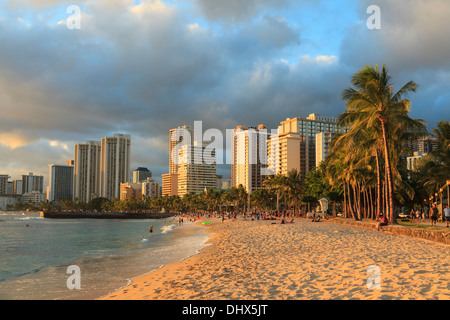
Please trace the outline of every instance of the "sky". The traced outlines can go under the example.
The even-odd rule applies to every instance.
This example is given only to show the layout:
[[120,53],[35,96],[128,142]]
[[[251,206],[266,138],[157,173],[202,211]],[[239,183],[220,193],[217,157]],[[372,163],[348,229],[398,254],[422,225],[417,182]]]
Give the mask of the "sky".
[[[450,120],[450,1],[446,0],[226,0],[1,0],[0,9],[0,174],[9,174],[13,180],[28,172],[44,175],[47,184],[48,164],[63,164],[74,157],[74,145],[118,133],[127,133],[132,135],[131,168],[148,167],[157,181],[168,171],[169,129],[202,121],[203,129],[216,128],[224,132],[239,125],[254,126],[262,124],[273,130],[286,118],[305,117],[312,113],[335,117],[346,110],[340,93],[350,85],[351,76],[365,65],[386,65],[397,89],[411,79],[420,85],[418,91],[409,97],[412,102],[410,117],[427,121],[430,130],[441,120]],[[369,29],[366,24],[374,12],[366,12],[371,4],[380,7],[380,29]],[[79,28],[70,28],[73,11],[66,10],[72,5],[77,5],[81,12]],[[230,171],[225,165],[217,169],[225,178],[230,176]]]

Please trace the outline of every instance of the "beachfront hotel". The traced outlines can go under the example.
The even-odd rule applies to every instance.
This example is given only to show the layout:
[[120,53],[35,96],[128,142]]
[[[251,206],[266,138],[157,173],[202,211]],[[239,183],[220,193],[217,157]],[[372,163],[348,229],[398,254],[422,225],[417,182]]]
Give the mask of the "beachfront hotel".
[[120,199],[120,185],[129,181],[130,155],[131,136],[128,134],[115,134],[114,137],[103,137],[101,140],[100,174],[100,196],[112,200],[115,198]]
[[316,134],[323,132],[327,134],[331,140],[331,136],[327,133],[343,133],[348,130],[337,125],[337,118],[333,117],[326,117],[315,114],[311,114],[305,119],[300,117],[294,118],[288,118],[281,123],[276,134],[272,134],[268,142],[268,165],[273,174],[280,173],[285,175],[291,170],[296,168],[302,177],[306,177],[307,173],[316,166]]
[[44,190],[43,185],[44,177],[42,176],[37,176],[30,172],[26,175],[22,175],[22,194],[36,192],[38,192],[42,194]]
[[250,193],[255,190],[263,188],[263,183],[265,176],[263,170],[267,163],[267,141],[268,137],[266,127],[264,124],[260,124],[257,128],[242,126],[237,126],[232,132],[232,136],[231,153],[232,157],[231,172],[231,187],[237,187],[241,184],[249,194]]
[[71,165],[61,165],[49,164],[49,184],[47,188],[47,201],[69,200],[73,200],[73,187],[74,167]]
[[74,183],[73,192],[73,200],[77,199],[82,202],[88,202],[93,198],[99,196],[100,192],[99,188],[100,184],[100,167],[101,145],[100,141],[88,141],[84,144],[76,144],[75,147],[74,170],[74,175],[73,179]]
[[204,161],[205,148],[209,145],[201,141],[194,141],[193,131],[191,127],[184,125],[170,130],[169,153],[169,174],[162,174],[162,194],[171,196],[174,195],[182,196],[187,193],[198,193],[210,188],[215,188],[217,181],[216,171],[215,152],[212,152],[210,161]]
[[[177,171],[178,175],[178,195],[182,197],[184,194],[191,193],[198,193],[211,188],[216,188],[217,180],[215,158],[213,163],[207,163],[203,157],[206,148],[208,144],[203,142],[193,141],[191,146],[187,145],[183,145],[180,156],[184,158],[187,156],[188,161],[180,161]],[[197,162],[193,159],[202,159]],[[216,156],[214,150],[212,156]]]
[[8,180],[10,177],[9,175],[1,174],[0,177],[0,195],[3,195],[8,194]]

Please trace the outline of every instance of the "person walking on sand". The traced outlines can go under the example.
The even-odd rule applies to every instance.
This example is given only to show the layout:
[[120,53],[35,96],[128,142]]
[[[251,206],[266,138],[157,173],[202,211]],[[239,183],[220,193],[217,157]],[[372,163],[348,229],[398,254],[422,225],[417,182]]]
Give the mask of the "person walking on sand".
[[436,226],[438,215],[438,210],[435,204],[433,204],[433,206],[431,210],[431,216],[430,214],[431,222],[431,226]]
[[448,205],[447,204],[444,210],[445,219],[447,223],[446,227],[449,227],[450,221],[450,209]]

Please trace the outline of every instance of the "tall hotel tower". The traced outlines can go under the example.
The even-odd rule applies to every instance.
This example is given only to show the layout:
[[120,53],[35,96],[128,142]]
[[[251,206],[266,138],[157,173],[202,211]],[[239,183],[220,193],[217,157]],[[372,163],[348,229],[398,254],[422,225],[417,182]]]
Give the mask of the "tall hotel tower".
[[127,134],[115,134],[114,137],[105,137],[101,139],[100,177],[100,193],[102,197],[112,200],[114,197],[120,200],[120,187],[121,183],[129,182],[130,168],[130,154],[131,136]]
[[343,133],[347,131],[347,128],[339,127],[337,123],[337,118],[321,116],[317,114],[310,114],[306,119],[300,118],[287,119],[280,124],[277,134],[273,134],[268,141],[268,159],[269,167],[274,174],[279,173],[286,175],[291,169],[297,169],[303,178],[307,173],[316,166],[316,134],[323,132],[327,134],[331,140],[331,136],[337,133]]
[[214,163],[204,160],[204,152],[207,144],[200,141],[194,141],[193,131],[191,127],[187,126],[183,126],[170,130],[169,155],[169,173],[162,175],[163,184],[162,195],[177,195],[182,196],[187,193],[198,193],[210,188],[215,188],[217,179],[216,170],[215,154],[212,154]]
[[267,160],[267,140],[268,138],[266,126],[262,124],[255,128],[249,128],[245,126],[239,126],[234,129],[232,133],[232,143],[231,150],[232,154],[231,177],[231,186],[234,187],[241,185],[250,193],[255,190],[263,188],[263,182],[266,176],[264,170],[266,168]]
[[100,196],[100,167],[101,145],[100,141],[88,141],[84,144],[75,144],[74,171],[74,177],[73,198],[83,202],[89,202],[93,197]]
[[49,164],[49,185],[47,189],[47,201],[69,200],[73,200],[73,187],[74,167],[71,165],[61,165]]

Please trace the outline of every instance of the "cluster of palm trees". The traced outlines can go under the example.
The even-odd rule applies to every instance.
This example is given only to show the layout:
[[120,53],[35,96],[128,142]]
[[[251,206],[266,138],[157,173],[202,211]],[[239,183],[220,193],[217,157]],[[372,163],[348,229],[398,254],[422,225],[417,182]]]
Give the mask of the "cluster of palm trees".
[[[430,200],[430,196],[435,197],[436,194],[442,193],[443,188],[446,184],[449,189],[448,181],[450,181],[450,121],[439,121],[437,128],[433,129],[437,144],[437,148],[417,162],[417,170],[411,175],[415,178],[413,181],[418,194],[417,201],[423,200],[427,204]],[[450,191],[447,188],[447,197]]]
[[422,120],[409,118],[411,103],[406,97],[417,89],[418,85],[412,81],[404,85],[399,91],[395,92],[389,75],[385,66],[380,70],[377,65],[364,67],[354,75],[351,82],[353,86],[345,90],[342,97],[346,102],[347,109],[339,118],[339,124],[349,128],[347,133],[339,135],[333,142],[332,151],[326,162],[327,176],[331,185],[343,187],[345,195],[345,214],[359,220],[363,218],[376,218],[381,212],[388,216],[391,223],[395,223],[399,205],[408,198],[413,198],[414,190],[402,174],[403,158],[412,152],[408,148],[408,141],[427,134],[426,122]]

